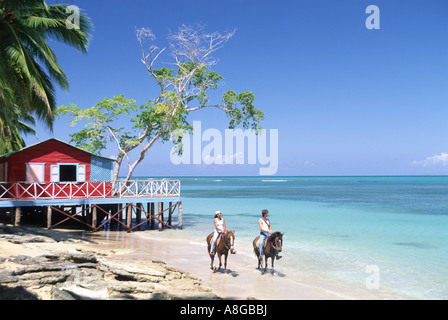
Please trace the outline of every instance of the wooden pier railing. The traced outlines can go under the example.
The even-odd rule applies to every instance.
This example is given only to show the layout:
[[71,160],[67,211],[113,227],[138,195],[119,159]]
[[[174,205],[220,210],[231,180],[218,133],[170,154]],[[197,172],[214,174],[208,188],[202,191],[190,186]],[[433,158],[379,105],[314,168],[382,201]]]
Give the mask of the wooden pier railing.
[[118,180],[116,184],[114,190],[114,194],[119,197],[180,197],[180,180],[171,180],[163,179],[161,180],[131,180],[127,182]]
[[126,182],[122,181],[117,181],[114,187],[111,182],[56,183],[29,183],[25,182],[5,183],[0,183],[0,201],[23,200],[43,200],[66,199],[82,199],[105,198],[136,198],[159,197],[180,197],[180,180],[171,180],[163,179],[161,180],[131,180]]

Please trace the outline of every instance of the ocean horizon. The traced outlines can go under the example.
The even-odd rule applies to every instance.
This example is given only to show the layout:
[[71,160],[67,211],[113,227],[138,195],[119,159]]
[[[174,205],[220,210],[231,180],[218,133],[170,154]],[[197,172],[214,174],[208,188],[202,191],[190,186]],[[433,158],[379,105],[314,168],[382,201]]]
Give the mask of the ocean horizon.
[[[293,280],[296,273],[303,271],[357,288],[365,288],[371,286],[370,290],[382,290],[416,299],[448,299],[448,212],[448,176],[429,176],[272,176],[226,177],[222,176],[192,177],[175,177],[181,180],[181,199],[183,203],[183,237],[194,242],[202,242],[213,229],[213,215],[216,210],[222,211],[228,228],[236,231],[237,239],[249,244],[259,233],[258,220],[263,209],[269,209],[273,231],[285,232],[283,254],[284,258],[276,263],[276,268]],[[245,248],[239,251],[252,256],[251,248]]]
[[[207,235],[213,231],[213,217],[216,210],[222,211],[228,229],[236,231],[236,250],[252,257],[251,241],[259,234],[258,223],[262,209],[269,209],[273,231],[285,232],[283,254],[284,258],[276,263],[275,269],[294,280],[301,271],[359,289],[380,290],[415,299],[448,299],[448,189],[448,176],[438,175],[399,175],[393,176],[201,176],[168,177],[181,180],[181,198],[183,205],[183,238],[194,243],[202,243]],[[238,242],[245,244],[243,248],[238,248]],[[135,177],[135,179],[145,179],[148,177]]]

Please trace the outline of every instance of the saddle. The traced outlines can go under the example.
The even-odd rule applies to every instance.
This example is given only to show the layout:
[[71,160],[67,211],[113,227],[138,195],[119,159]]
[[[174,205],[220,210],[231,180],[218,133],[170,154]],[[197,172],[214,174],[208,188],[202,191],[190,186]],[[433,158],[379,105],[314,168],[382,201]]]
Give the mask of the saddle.
[[[264,239],[263,248],[264,249],[265,249],[267,244],[267,240],[271,237],[267,237]],[[258,237],[256,241],[256,245],[259,249],[259,244],[260,238]]]
[[[215,244],[215,248],[216,246],[217,248],[220,243],[222,239],[223,235],[221,232],[218,237]],[[212,233],[210,238],[209,245],[211,246],[213,239],[213,233]],[[210,249],[213,250],[213,248]]]

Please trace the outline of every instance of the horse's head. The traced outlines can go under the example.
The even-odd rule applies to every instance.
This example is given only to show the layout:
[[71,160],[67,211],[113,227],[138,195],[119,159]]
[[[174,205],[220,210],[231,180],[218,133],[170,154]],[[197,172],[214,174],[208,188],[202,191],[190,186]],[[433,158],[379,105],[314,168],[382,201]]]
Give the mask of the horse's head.
[[225,243],[228,249],[229,247],[230,249],[231,254],[236,254],[236,250],[234,249],[235,231],[233,230],[231,231],[227,231],[224,233],[225,239]]
[[279,252],[283,251],[282,250],[283,240],[282,238],[284,234],[280,232],[276,232],[271,235],[272,242],[275,247],[275,249]]

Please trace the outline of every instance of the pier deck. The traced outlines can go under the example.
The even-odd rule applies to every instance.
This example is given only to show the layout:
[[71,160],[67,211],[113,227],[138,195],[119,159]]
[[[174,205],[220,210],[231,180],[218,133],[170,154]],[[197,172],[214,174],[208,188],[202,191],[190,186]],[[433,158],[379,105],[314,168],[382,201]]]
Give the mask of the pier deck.
[[[11,222],[16,225],[20,225],[22,209],[27,209],[47,207],[46,222],[47,228],[52,228],[68,220],[74,220],[96,231],[108,222],[119,224],[125,227],[125,231],[131,231],[142,224],[140,219],[143,213],[147,219],[143,222],[159,223],[159,230],[168,227],[172,228],[171,219],[175,209],[178,208],[178,228],[182,228],[182,203],[180,199],[180,180],[163,179],[159,180],[153,179],[149,180],[132,180],[127,182],[119,181],[114,185],[110,182],[55,183],[28,183],[24,182],[6,183],[0,183],[0,210],[9,214]],[[67,216],[56,224],[52,224],[52,216],[54,212]],[[163,214],[167,210],[169,214],[167,222],[163,222]],[[132,228],[133,215],[135,216],[137,225]],[[123,223],[122,215],[124,211],[126,215],[126,224]],[[169,207],[164,210],[162,205],[168,201]],[[155,210],[155,203],[158,203],[156,214]],[[105,223],[101,223],[103,219],[107,219]],[[84,219],[79,219],[80,214]]]

